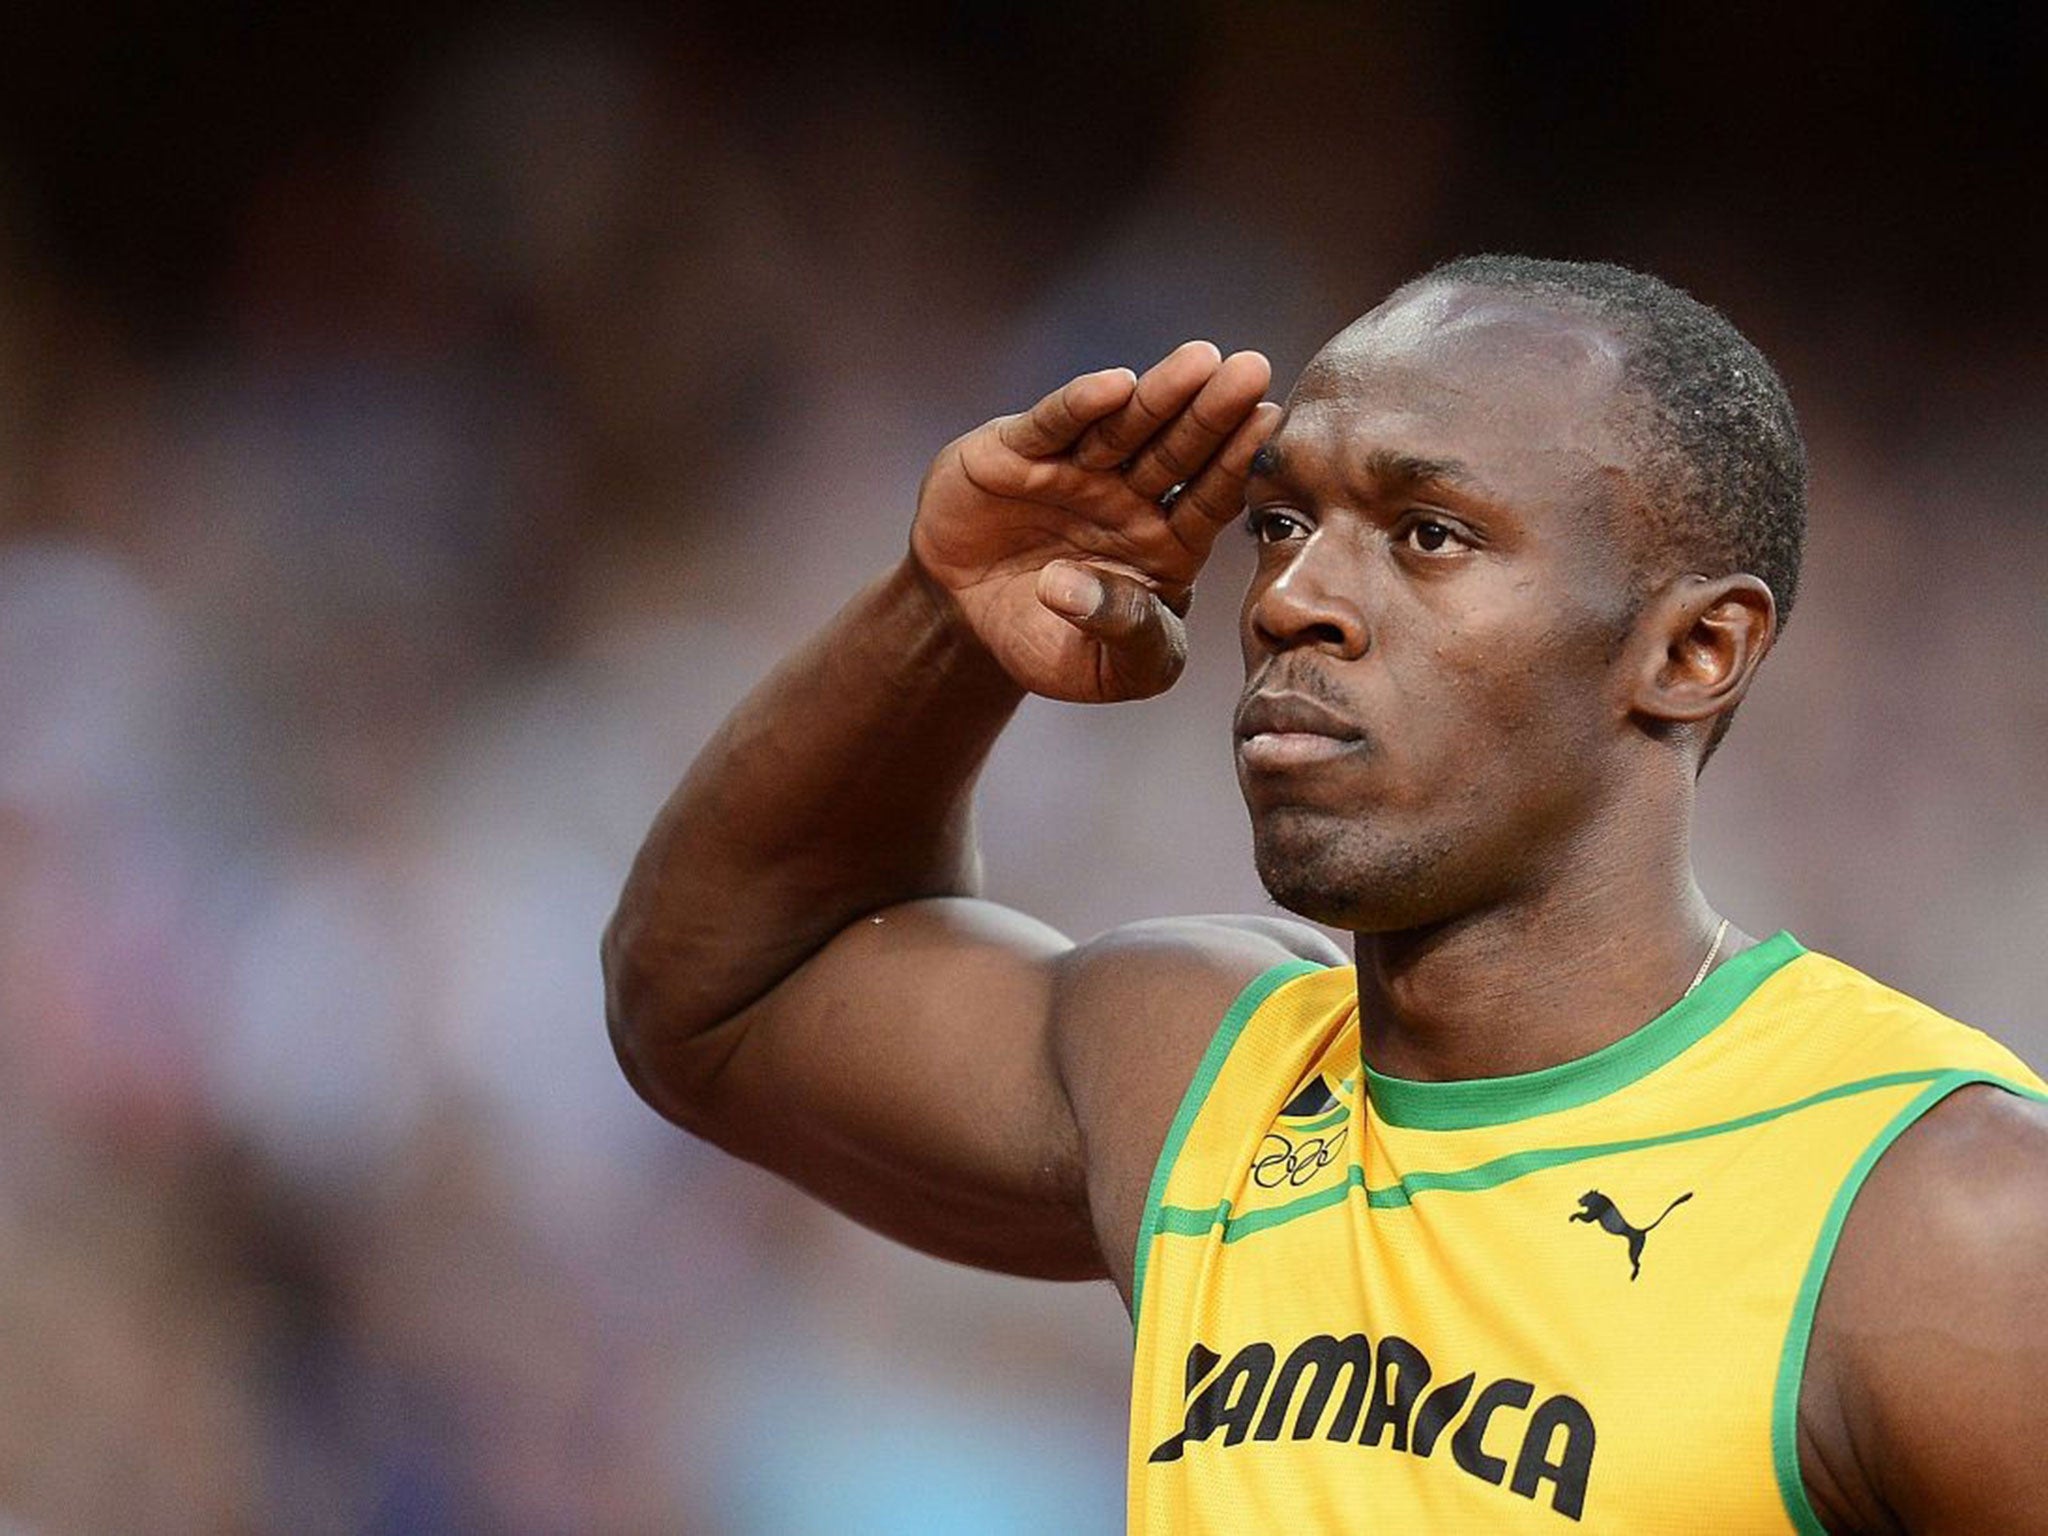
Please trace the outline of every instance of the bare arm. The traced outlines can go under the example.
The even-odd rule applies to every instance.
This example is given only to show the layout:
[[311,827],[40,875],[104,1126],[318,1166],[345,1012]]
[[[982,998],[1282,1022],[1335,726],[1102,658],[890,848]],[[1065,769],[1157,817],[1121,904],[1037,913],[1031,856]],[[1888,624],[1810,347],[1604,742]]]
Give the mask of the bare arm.
[[1977,1086],[1945,1099],[1883,1155],[1853,1204],[1818,1307],[1801,1414],[1801,1461],[1817,1507],[1832,1530],[1916,1534],[2048,1531],[2048,1461],[2039,1452],[2048,1429],[2048,1106]]
[[[637,859],[604,945],[612,1041],[635,1088],[668,1117],[801,1183],[867,1223],[951,1258],[1041,1274],[1101,1274],[1079,1125],[1064,1067],[1062,1012],[1114,1020],[1123,946],[1115,938],[1078,949],[1046,925],[979,900],[969,802],[981,762],[1025,691],[1095,702],[1146,696],[1171,684],[1185,655],[1179,616],[1217,530],[1239,511],[1246,465],[1277,413],[1258,402],[1269,376],[1263,359],[1190,343],[1137,380],[1126,369],[1081,376],[1025,414],[988,423],[942,451],[923,487],[908,560],[861,595],[737,709],[663,809]],[[1213,925],[1180,934],[1188,962],[1145,983],[1183,997],[1191,1028],[1211,1028],[1232,990],[1287,950],[1257,926]],[[1166,509],[1160,493],[1185,481],[1187,489]]]
[[717,1034],[714,1027],[760,1001],[852,920],[900,902],[973,893],[978,883],[970,824],[970,792],[985,755],[1023,695],[906,562],[858,596],[826,629],[785,661],[721,727],[662,810],[637,857],[605,945],[612,1030],[627,1074],[656,1108],[686,1122],[693,1091],[722,1065],[736,1031]]

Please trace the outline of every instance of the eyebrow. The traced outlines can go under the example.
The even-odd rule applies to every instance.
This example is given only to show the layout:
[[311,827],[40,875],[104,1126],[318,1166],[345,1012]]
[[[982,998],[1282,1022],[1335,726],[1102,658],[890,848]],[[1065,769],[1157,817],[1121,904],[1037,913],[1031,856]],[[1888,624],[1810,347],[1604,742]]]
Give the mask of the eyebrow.
[[1385,449],[1375,449],[1367,455],[1364,466],[1367,474],[1375,480],[1390,486],[1410,486],[1433,483],[1473,485],[1476,479],[1461,461],[1412,455]]
[[[1365,475],[1383,488],[1407,488],[1430,484],[1477,486],[1477,480],[1465,464],[1458,460],[1432,458],[1383,448],[1370,451],[1365,457],[1362,466]],[[1270,442],[1256,451],[1248,467],[1249,478],[1286,479],[1289,472],[1282,451]]]

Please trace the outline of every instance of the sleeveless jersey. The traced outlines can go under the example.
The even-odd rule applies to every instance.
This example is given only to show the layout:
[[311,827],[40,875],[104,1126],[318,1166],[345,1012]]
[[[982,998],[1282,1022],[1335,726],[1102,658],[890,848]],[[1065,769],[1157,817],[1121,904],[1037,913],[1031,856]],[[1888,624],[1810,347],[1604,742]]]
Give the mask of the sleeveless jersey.
[[1944,1095],[1975,1081],[2043,1097],[2041,1081],[2003,1047],[1781,934],[1727,961],[1687,997],[1624,1039],[1583,1059],[1519,1076],[1435,1084],[1386,1078],[1361,1065],[1354,970],[1291,963],[1255,980],[1224,1019],[1169,1131],[1141,1224],[1133,1298],[1137,1330],[1130,1454],[1130,1530],[1152,1536],[1256,1532],[1445,1532],[1820,1533],[1797,1464],[1796,1413],[1814,1305],[1850,1201],[1884,1148]]

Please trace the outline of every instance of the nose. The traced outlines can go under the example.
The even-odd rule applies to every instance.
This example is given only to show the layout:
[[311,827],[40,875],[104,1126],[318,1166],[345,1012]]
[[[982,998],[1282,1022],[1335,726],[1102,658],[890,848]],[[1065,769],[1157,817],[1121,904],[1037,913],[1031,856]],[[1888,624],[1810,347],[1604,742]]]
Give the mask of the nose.
[[1255,577],[1247,607],[1248,626],[1260,647],[1276,652],[1315,647],[1347,660],[1363,655],[1370,646],[1370,631],[1357,592],[1362,563],[1337,528],[1326,524],[1303,541],[1292,559],[1271,578]]

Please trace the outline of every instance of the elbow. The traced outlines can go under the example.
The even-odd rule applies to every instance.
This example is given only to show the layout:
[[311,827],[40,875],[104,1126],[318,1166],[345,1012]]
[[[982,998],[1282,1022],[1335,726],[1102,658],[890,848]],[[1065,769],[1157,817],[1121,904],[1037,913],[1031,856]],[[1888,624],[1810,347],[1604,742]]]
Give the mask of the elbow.
[[620,904],[600,937],[599,954],[603,982],[604,1012],[609,1043],[622,1073],[643,1100],[651,1101],[642,1064],[644,1045],[638,1025],[643,1018],[648,989],[646,972],[634,953],[635,922],[627,904]]
[[665,980],[671,969],[654,954],[647,928],[628,900],[622,902],[602,934],[599,946],[607,1036],[616,1062],[634,1092],[663,1117],[687,1129],[695,1129],[701,1116],[703,1087],[686,1068],[690,1053],[685,1047],[696,1035],[678,1015],[671,987]]

